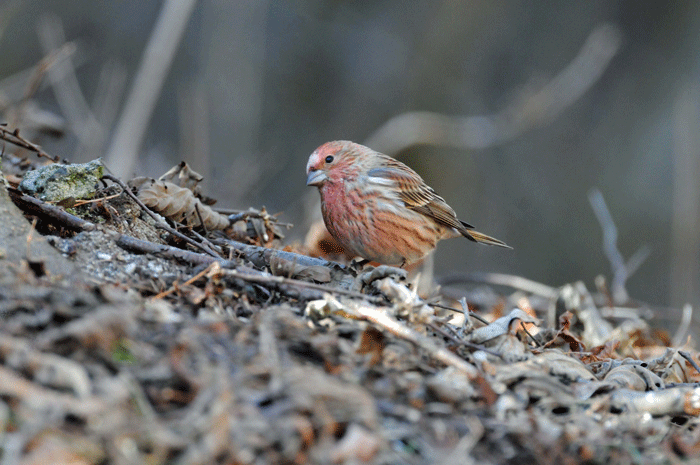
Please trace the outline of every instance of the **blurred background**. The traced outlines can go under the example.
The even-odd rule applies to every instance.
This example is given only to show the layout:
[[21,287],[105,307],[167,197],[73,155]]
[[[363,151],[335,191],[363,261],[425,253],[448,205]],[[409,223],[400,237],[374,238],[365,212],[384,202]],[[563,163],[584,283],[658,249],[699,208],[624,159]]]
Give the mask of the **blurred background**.
[[437,276],[464,270],[515,274],[554,286],[582,279],[590,289],[597,274],[612,279],[611,261],[606,256],[602,229],[588,197],[598,188],[617,227],[617,245],[624,259],[639,263],[626,284],[630,296],[665,308],[700,303],[700,2],[640,1],[541,2],[478,0],[406,1],[239,0],[233,1],[8,1],[0,2],[0,102],[7,125],[18,125],[49,153],[78,163],[102,156],[111,171],[126,179],[137,174],[157,177],[182,158],[206,177],[204,191],[219,200],[217,206],[242,209],[263,206],[295,225],[288,238],[302,240],[318,208],[318,191],[305,187],[305,164],[310,153],[324,141],[351,139],[396,157],[413,167],[468,222],[515,247],[512,251],[477,246],[463,239],[442,242],[435,256]]

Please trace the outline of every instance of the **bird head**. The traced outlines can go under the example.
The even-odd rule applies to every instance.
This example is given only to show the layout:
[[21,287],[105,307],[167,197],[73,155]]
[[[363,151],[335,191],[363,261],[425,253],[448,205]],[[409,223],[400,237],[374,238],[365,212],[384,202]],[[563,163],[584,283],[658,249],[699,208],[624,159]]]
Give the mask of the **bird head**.
[[354,159],[357,145],[349,141],[332,141],[324,144],[315,150],[310,156],[306,166],[307,180],[307,185],[320,187],[327,182],[336,182],[342,180],[343,174],[347,175],[349,167]]

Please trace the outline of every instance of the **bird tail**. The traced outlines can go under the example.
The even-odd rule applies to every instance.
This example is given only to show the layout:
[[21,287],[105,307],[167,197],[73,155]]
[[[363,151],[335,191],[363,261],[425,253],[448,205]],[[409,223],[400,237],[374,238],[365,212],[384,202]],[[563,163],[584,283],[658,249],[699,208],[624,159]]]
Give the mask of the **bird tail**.
[[464,236],[473,241],[480,243],[502,247],[511,249],[513,248],[509,246],[502,241],[479,232],[472,230],[465,230],[461,231]]

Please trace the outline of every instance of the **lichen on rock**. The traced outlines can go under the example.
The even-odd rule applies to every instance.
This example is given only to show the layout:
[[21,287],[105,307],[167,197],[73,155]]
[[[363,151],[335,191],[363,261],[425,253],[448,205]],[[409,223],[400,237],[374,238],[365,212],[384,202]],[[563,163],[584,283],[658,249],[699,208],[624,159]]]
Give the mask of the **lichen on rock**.
[[99,158],[86,163],[65,165],[61,164],[52,164],[26,173],[19,187],[23,192],[45,201],[59,202],[68,198],[81,199],[89,199],[94,197],[96,190],[96,184],[102,178],[104,171],[103,161]]

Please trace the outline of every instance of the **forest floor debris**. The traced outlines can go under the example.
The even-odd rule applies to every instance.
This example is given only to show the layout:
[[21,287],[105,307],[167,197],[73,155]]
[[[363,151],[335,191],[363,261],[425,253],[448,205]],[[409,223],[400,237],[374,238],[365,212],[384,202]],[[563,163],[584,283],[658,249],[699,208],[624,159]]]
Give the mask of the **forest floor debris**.
[[[615,301],[602,286],[592,293],[580,282],[553,288],[516,277],[481,275],[481,283],[455,278],[422,299],[405,280],[405,272],[388,267],[353,267],[301,255],[305,248],[289,245],[282,251],[283,226],[262,209],[214,216],[204,198],[192,188],[196,174],[186,173],[177,190],[167,186],[179,178],[170,171],[168,181],[148,181],[148,205],[161,210],[147,214],[125,183],[110,182],[97,189],[90,203],[50,205],[9,187],[14,202],[33,222],[21,231],[23,246],[0,259],[8,269],[0,285],[0,445],[2,463],[233,463],[537,463],[683,463],[700,458],[700,389],[699,356],[690,338],[679,348],[649,320],[649,308],[637,303]],[[36,256],[27,252],[42,233],[59,253]],[[172,221],[186,218],[187,228]]]

